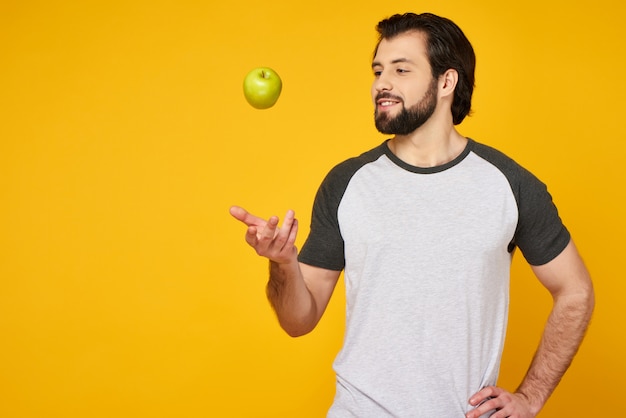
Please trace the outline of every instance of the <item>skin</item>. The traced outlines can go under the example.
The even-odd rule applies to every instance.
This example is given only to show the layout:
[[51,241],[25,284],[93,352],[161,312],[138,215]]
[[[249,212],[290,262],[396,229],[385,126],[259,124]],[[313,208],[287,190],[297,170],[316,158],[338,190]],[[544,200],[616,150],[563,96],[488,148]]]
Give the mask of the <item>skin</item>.
[[233,206],[230,210],[231,215],[248,226],[245,238],[246,242],[255,249],[258,255],[268,258],[270,262],[270,277],[267,287],[267,296],[277,315],[280,325],[290,336],[295,337],[307,334],[315,328],[327,306],[340,274],[339,271],[328,270],[297,262],[297,250],[294,244],[299,226],[294,213],[291,209],[286,213],[282,227],[278,228],[279,219],[275,216],[271,217],[267,221],[251,214],[241,207]]
[[[522,418],[535,417],[552,393],[570,364],[582,341],[594,307],[594,293],[589,273],[572,241],[561,254],[545,265],[532,267],[534,274],[553,297],[553,307],[545,327],[541,341],[526,376],[515,393],[496,386],[483,388],[467,400],[475,408],[466,414],[466,418],[477,418],[490,411],[496,411],[491,418]],[[267,287],[267,295],[276,312],[280,325],[291,336],[302,336],[314,329],[324,313],[341,272],[318,268],[298,262],[295,244],[299,225],[293,211],[288,211],[280,228],[278,217],[274,216],[266,220],[253,215],[240,207],[234,206],[229,210],[232,216],[247,226],[246,241],[258,254],[270,260],[270,277]],[[377,113],[397,114],[404,106],[408,108],[421,102],[433,80],[423,35],[418,32],[410,32],[381,41],[372,65],[375,79],[372,85],[372,96]],[[450,69],[437,78],[437,105],[431,117],[417,129],[406,135],[397,135],[389,141],[389,147],[396,156],[413,166],[426,167],[442,165],[459,156],[468,140],[457,132],[452,121],[451,106],[458,77],[456,70]],[[386,98],[377,100],[381,95]]]
[[535,417],[539,412],[560,381],[575,355],[585,334],[594,306],[594,292],[589,274],[573,242],[570,242],[560,255],[545,265],[539,266],[531,266],[535,275],[553,297],[553,306],[544,330],[541,341],[528,371],[525,377],[515,393],[510,393],[501,388],[493,387],[484,388],[470,398],[470,404],[475,406],[486,400],[483,404],[466,415],[467,418],[478,418],[482,414],[491,410],[498,410],[492,418],[502,418],[507,417],[518,418]]

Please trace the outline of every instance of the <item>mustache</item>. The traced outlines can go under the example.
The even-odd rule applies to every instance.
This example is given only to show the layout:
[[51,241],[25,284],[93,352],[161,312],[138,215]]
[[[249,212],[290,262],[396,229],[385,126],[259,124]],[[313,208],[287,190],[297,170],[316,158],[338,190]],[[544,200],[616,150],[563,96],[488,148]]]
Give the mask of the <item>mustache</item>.
[[403,103],[403,100],[400,98],[388,92],[381,92],[376,95],[375,100],[376,101],[383,99],[389,99],[401,102]]

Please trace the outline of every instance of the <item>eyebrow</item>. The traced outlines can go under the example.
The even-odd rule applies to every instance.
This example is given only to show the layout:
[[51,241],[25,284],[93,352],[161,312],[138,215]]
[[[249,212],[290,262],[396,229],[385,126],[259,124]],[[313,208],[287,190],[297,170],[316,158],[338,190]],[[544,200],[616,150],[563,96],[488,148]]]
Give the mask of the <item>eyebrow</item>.
[[[398,58],[391,61],[391,64],[404,63],[415,64],[410,59],[404,58]],[[378,66],[382,66],[382,62],[381,64],[379,61],[376,61],[372,62],[372,68]]]

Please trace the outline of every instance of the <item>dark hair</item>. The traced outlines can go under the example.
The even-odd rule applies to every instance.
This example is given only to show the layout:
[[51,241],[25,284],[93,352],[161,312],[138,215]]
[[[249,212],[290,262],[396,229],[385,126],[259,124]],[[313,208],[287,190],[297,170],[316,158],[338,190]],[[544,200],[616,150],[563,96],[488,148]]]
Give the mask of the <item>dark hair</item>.
[[450,69],[456,70],[458,74],[458,81],[455,89],[452,107],[453,123],[458,126],[471,111],[471,99],[474,87],[475,57],[472,45],[458,26],[450,20],[430,13],[417,14],[412,13],[394,15],[379,22],[376,28],[379,34],[376,50],[383,39],[390,39],[401,34],[411,31],[419,31],[426,36],[428,59],[430,63],[433,77],[437,78]]

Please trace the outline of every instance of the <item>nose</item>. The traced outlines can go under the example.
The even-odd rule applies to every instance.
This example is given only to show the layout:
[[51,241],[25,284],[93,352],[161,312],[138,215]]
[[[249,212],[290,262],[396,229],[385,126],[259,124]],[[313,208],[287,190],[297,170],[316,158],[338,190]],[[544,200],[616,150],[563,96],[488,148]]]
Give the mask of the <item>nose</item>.
[[376,78],[373,83],[373,89],[378,92],[387,91],[391,90],[392,86],[384,72],[381,72]]

